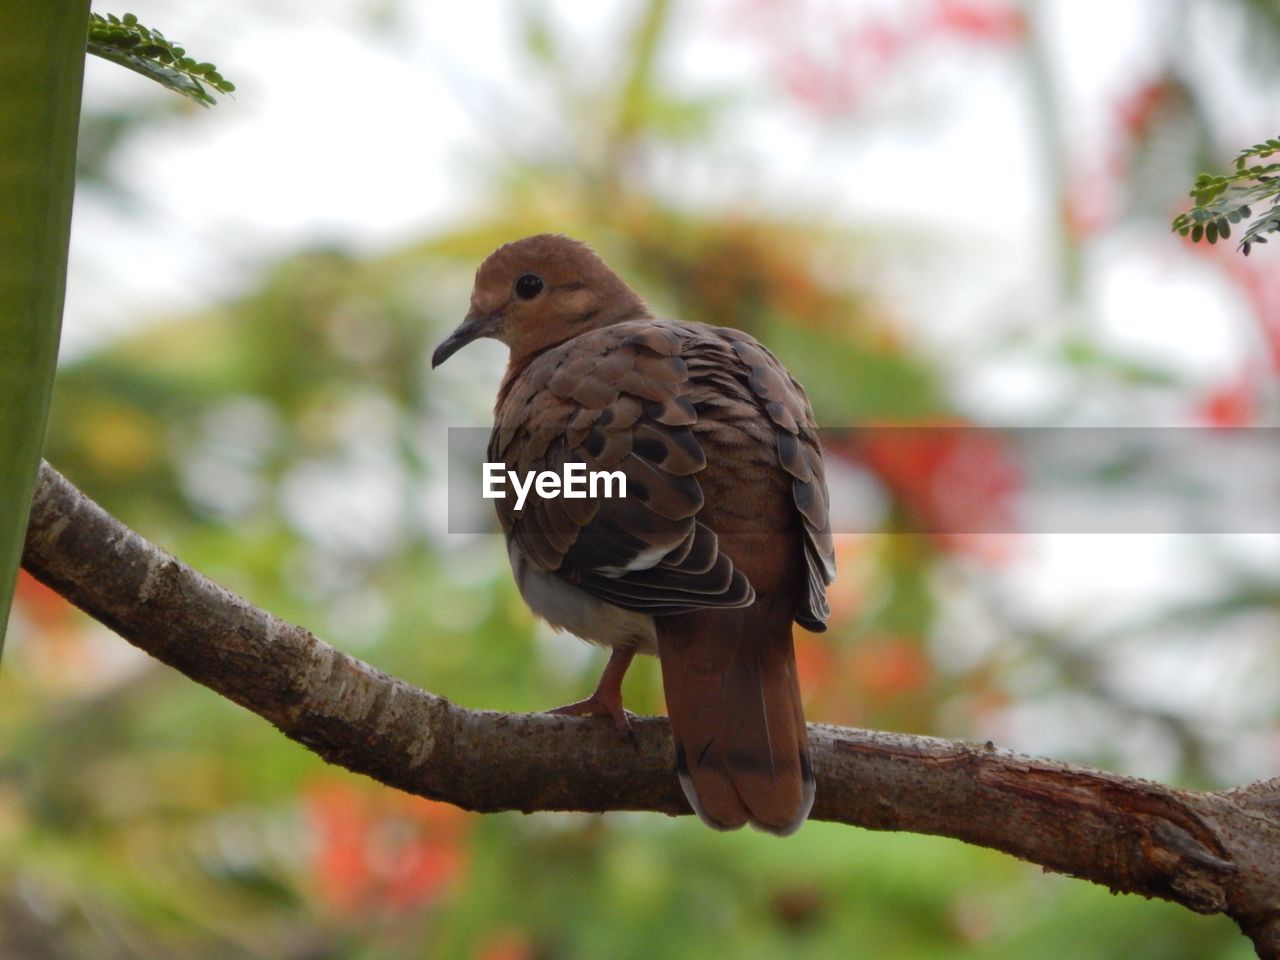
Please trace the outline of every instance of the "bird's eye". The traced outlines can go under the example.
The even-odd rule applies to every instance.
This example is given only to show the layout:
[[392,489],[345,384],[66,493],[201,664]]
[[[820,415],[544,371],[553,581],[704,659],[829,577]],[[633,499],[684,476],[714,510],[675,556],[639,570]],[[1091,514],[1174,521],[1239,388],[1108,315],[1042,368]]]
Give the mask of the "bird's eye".
[[534,298],[543,290],[544,283],[541,277],[532,273],[526,273],[517,278],[514,289],[517,296],[522,299],[527,300]]

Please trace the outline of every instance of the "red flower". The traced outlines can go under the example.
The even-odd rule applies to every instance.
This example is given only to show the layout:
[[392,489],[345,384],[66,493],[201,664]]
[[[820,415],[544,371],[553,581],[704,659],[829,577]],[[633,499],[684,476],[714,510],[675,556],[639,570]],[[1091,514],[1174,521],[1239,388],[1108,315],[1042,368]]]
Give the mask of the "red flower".
[[971,40],[994,43],[1017,43],[1024,39],[1026,32],[1026,22],[1022,11],[1015,5],[1003,3],[982,3],[971,0],[938,0],[926,21],[931,28],[939,33]]
[[825,115],[849,112],[893,70],[901,68],[908,58],[932,40],[1004,44],[1022,42],[1026,31],[1025,18],[1016,4],[994,0],[935,0],[931,3],[916,3],[892,16],[850,16],[837,5],[795,4],[742,0],[733,7],[733,26],[765,41],[783,88],[800,104]]
[[1115,219],[1116,207],[1114,195],[1116,188],[1114,181],[1103,173],[1089,178],[1073,178],[1068,187],[1067,194],[1063,200],[1061,216],[1067,234],[1077,242],[1098,234]]
[[1143,142],[1149,137],[1160,116],[1170,109],[1179,108],[1185,103],[1186,95],[1184,88],[1174,77],[1166,74],[1156,79],[1143,83],[1116,104],[1115,112],[1122,131],[1130,141]]
[[1216,388],[1203,397],[1197,407],[1197,418],[1211,427],[1228,428],[1248,426],[1256,421],[1256,388],[1250,377],[1245,375]]
[[1264,263],[1262,259],[1247,260],[1238,254],[1232,243],[1220,242],[1212,247],[1194,245],[1200,253],[1210,252],[1217,257],[1228,277],[1240,290],[1248,301],[1268,351],[1268,358],[1273,372],[1280,374],[1280,277],[1271,264]]
[[989,554],[993,540],[983,535],[1013,531],[1013,499],[1023,484],[1021,473],[996,432],[968,425],[908,427],[870,427],[854,433],[854,456],[881,479],[902,509],[911,527],[934,537],[944,548]]

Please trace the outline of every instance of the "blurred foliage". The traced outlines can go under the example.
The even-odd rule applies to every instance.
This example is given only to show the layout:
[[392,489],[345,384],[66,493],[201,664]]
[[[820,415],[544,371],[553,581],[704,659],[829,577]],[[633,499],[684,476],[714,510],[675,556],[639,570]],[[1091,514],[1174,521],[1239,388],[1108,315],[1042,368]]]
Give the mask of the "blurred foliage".
[[[173,317],[63,368],[54,400],[47,456],[111,512],[218,581],[385,670],[472,707],[533,711],[578,698],[594,682],[603,654],[536,625],[516,594],[499,537],[446,535],[444,441],[450,424],[486,425],[502,357],[499,347],[479,344],[433,374],[429,352],[460,318],[477,262],[503,241],[551,228],[587,239],[664,314],[746,328],[768,344],[807,387],[823,424],[966,423],[952,396],[947,359],[927,352],[867,272],[841,268],[873,256],[874,237],[853,225],[739,203],[716,209],[678,203],[651,188],[646,169],[663,150],[701,150],[729,109],[730,98],[685,91],[663,79],[675,3],[642,3],[605,76],[583,76],[551,13],[535,3],[518,7],[529,77],[547,78],[560,100],[555,135],[493,170],[492,202],[462,222],[376,257],[328,247],[299,251],[263,267],[248,293],[202,315]],[[955,841],[810,824],[786,842],[751,833],[717,835],[692,820],[646,815],[473,815],[388,790],[326,765],[246,712],[137,654],[30,580],[21,581],[12,659],[0,692],[0,958],[186,956],[314,960],[404,957],[540,960],[544,958],[733,956],[999,958],[1082,956],[1120,960],[1242,960],[1253,952],[1229,921],[1109,893]],[[1021,710],[1081,703],[1109,729],[1071,759],[1123,765],[1119,728],[1160,728],[1171,778],[1187,784],[1218,783],[1209,734],[1127,697],[1106,668],[1120,632],[1062,635],[984,603],[983,583],[1006,559],[999,537],[905,534],[947,507],[938,482],[948,464],[963,462],[977,497],[1000,513],[1019,485],[999,445],[955,441],[879,450],[832,443],[831,482],[860,486],[884,516],[877,533],[841,537],[830,632],[796,637],[808,715],[815,720],[983,740]],[[1087,389],[1185,391],[1175,373],[1117,355],[1074,329],[1051,346],[1052,364]],[[1024,51],[1029,41],[1018,12],[951,1],[931,4],[930,34]],[[1237,576],[1219,598],[1126,628],[1212,631],[1245,617],[1275,616],[1273,584],[1241,593]],[[1134,156],[1162,109],[1187,122],[1193,100],[1166,83],[1135,101]],[[656,663],[644,658],[627,677],[627,705],[644,714],[663,709]],[[789,94],[829,106],[846,87],[808,71]],[[945,241],[911,239],[902,258],[923,284],[922,247],[954,253]],[[1066,242],[1085,245],[1084,217],[1064,207]],[[976,651],[947,644],[957,628],[985,638]]]

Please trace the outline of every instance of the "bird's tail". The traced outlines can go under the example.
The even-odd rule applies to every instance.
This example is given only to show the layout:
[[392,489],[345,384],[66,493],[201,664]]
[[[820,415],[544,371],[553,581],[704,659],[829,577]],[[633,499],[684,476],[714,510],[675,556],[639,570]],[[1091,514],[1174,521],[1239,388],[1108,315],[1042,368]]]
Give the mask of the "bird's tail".
[[655,619],[663,681],[682,787],[695,812],[713,828],[734,830],[746,823],[779,836],[793,833],[806,819],[814,800],[814,782],[796,672],[790,612],[761,597],[749,608],[698,612]]

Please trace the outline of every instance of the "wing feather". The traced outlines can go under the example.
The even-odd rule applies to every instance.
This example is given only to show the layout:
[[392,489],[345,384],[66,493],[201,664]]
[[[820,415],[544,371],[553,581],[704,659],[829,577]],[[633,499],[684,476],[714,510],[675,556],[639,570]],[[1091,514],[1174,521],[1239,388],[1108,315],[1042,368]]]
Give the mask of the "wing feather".
[[[768,456],[791,480],[796,511],[804,525],[807,590],[795,619],[821,630],[828,615],[824,589],[835,574],[826,489],[813,415],[802,389],[768,351],[741,331],[642,319],[590,331],[545,352],[507,378],[500,391],[488,457],[522,473],[547,470],[560,473],[566,463],[583,463],[587,471],[621,471],[626,479],[627,497],[606,499],[541,498],[532,489],[521,512],[514,511],[511,500],[495,500],[502,525],[532,563],[615,605],[660,616],[716,607],[744,607],[755,601],[753,587],[720,549],[714,532],[697,520],[705,499],[698,477],[716,451],[705,448],[706,438],[693,429],[701,417],[747,418],[740,400],[720,402],[716,395],[741,396],[744,385],[776,435],[776,450]],[[691,396],[697,387],[704,398],[696,408]]]

